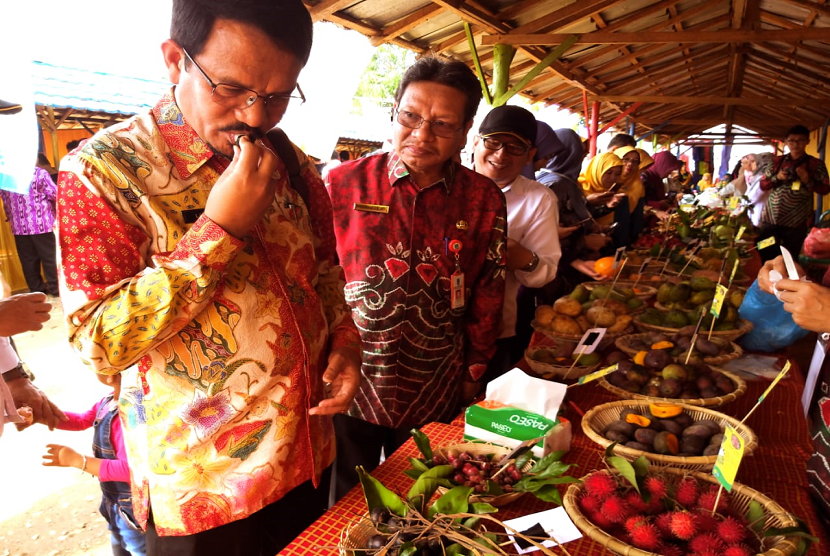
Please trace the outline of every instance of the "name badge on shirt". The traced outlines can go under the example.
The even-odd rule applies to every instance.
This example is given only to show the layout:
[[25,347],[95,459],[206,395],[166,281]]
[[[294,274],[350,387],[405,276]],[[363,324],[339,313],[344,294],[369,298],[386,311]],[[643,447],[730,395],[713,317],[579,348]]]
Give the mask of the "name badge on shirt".
[[792,186],[791,187],[793,191],[800,191],[802,185],[800,180],[796,180],[792,182]]
[[464,273],[457,270],[451,276],[451,309],[458,309],[464,307],[465,303],[465,284]]
[[385,214],[389,212],[389,206],[363,203],[354,203],[354,210],[359,211],[366,212],[381,213]]

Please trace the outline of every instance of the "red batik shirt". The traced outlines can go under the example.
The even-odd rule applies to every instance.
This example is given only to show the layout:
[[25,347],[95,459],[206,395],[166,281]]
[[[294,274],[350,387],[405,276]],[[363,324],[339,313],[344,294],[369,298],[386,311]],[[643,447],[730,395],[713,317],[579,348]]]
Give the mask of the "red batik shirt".
[[228,166],[228,160],[214,155],[185,120],[171,92],[151,110],[100,132],[62,161],[58,195],[58,230],[63,303],[71,345],[93,371],[103,374],[121,373],[120,414],[132,477],[134,514],[143,527],[151,507],[157,532],[163,536],[190,535],[247,517],[311,478],[316,480],[334,458],[333,426],[329,417],[308,416],[308,410],[326,396],[322,379],[330,347],[359,348],[359,338],[343,296],[343,272],[337,264],[329,199],[320,179],[301,151],[297,152],[309,190],[310,208],[291,187],[281,161],[273,175],[275,194],[272,206],[245,238],[236,239],[202,213],[213,186]]
[[[374,155],[341,165],[329,172],[327,180],[333,207],[338,254],[346,276],[346,298],[361,335],[363,347],[363,381],[349,414],[369,422],[391,427],[418,426],[456,414],[463,380],[479,379],[494,352],[499,334],[505,283],[506,206],[504,195],[491,180],[457,164],[449,163],[444,180],[420,190],[396,153]],[[463,307],[451,308],[450,277],[457,270],[464,274],[466,292]],[[448,245],[455,240],[462,242],[457,262]]]

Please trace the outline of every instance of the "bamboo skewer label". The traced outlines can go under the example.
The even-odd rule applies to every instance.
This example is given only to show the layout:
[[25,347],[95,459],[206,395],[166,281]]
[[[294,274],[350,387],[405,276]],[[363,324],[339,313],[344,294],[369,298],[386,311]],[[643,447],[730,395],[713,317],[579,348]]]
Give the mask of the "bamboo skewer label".
[[573,384],[567,387],[569,388],[573,386],[580,385],[595,380],[613,372],[618,369],[618,364],[615,364],[608,367],[599,370],[579,378],[578,382]]
[[[738,471],[743,455],[745,447],[745,441],[732,426],[727,424],[724,431],[724,435],[712,474],[717,478],[720,483],[728,492],[732,491],[734,481]],[[719,488],[718,497],[719,499],[721,492]],[[714,506],[717,507],[717,500]]]

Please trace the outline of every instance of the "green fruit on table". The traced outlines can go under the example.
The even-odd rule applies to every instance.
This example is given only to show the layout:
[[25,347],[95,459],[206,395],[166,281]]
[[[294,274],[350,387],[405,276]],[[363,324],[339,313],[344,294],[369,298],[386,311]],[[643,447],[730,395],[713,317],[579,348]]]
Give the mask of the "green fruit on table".
[[601,359],[599,355],[595,353],[585,354],[575,357],[576,363],[579,366],[590,366],[595,365],[599,363]]

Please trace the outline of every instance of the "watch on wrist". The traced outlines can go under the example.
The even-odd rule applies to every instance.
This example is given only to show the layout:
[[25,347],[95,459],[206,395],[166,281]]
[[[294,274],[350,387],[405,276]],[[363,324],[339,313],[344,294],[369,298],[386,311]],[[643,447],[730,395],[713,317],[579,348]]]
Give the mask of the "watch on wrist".
[[525,266],[521,268],[522,271],[527,272],[531,272],[536,269],[539,263],[539,258],[535,251],[531,251],[531,259]]
[[2,373],[2,377],[6,383],[19,378],[23,378],[30,379],[29,375],[24,368],[22,364],[18,364],[17,366],[9,370]]

